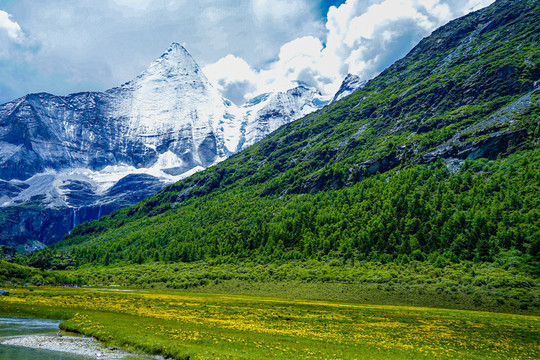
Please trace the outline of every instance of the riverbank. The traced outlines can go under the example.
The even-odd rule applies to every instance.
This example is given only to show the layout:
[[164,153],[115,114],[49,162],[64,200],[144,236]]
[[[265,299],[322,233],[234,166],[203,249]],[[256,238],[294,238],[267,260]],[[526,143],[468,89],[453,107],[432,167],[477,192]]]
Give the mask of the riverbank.
[[102,344],[93,338],[77,336],[51,335],[28,335],[24,336],[19,336],[6,339],[0,341],[0,345],[8,345],[19,346],[37,349],[71,353],[72,354],[84,356],[96,359],[112,360],[115,359],[153,359],[160,360],[165,358],[158,356],[144,356],[124,351],[119,349],[103,347]]

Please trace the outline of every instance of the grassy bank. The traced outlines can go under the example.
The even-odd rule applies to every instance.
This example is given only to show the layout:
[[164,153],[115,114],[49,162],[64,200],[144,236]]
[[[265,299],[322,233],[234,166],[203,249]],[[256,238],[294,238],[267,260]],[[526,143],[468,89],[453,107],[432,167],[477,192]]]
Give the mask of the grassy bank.
[[93,336],[109,345],[169,356],[178,359],[394,359],[427,358],[480,359],[535,359],[540,357],[540,317],[452,310],[285,299],[264,297],[223,295],[151,290],[77,289],[39,288],[40,292],[20,289],[12,292],[12,296],[0,298],[0,313],[69,319],[62,324],[63,328]]

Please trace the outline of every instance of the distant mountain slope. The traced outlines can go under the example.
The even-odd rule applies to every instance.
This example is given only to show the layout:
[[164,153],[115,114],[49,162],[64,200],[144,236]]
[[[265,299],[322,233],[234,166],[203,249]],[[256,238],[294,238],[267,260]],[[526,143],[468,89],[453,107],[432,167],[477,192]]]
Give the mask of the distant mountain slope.
[[121,86],[101,93],[93,92],[59,96],[44,93],[28,95],[0,106],[0,221],[0,244],[35,246],[39,247],[57,241],[79,223],[97,218],[119,208],[133,204],[154,193],[165,185],[224,160],[232,154],[258,141],[275,129],[318,108],[320,93],[302,86],[283,92],[267,94],[240,107],[223,98],[209,82],[189,53],[180,44],[172,44],[170,48],[137,78]]
[[540,169],[538,153],[540,107],[540,2],[499,0],[489,7],[451,22],[421,41],[411,52],[353,94],[278,130],[262,141],[218,165],[165,188],[152,197],[100,220],[79,226],[55,247],[55,251],[68,251],[80,263],[100,264],[105,253],[111,262],[184,261],[218,257],[256,256],[262,259],[298,258],[330,255],[340,257],[370,257],[408,255],[451,251],[455,257],[488,259],[491,249],[515,247],[536,256],[540,250],[538,208]]
[[244,116],[246,120],[241,130],[242,136],[240,139],[239,149],[244,149],[252,145],[280,127],[287,124],[296,119],[312,112],[322,107],[325,103],[319,100],[320,94],[318,91],[301,86],[299,86],[285,92],[265,93],[249,101],[242,107],[245,112]]

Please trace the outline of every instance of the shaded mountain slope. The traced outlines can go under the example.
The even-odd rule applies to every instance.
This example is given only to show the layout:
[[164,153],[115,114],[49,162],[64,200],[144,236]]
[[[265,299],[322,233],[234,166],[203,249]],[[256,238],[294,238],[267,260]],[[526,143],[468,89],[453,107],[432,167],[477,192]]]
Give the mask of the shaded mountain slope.
[[488,260],[498,248],[517,248],[533,257],[538,255],[540,160],[538,154],[540,78],[540,3],[536,1],[515,1],[499,0],[489,7],[451,22],[420,42],[411,52],[353,94],[278,130],[257,144],[218,165],[165,188],[152,197],[100,220],[79,226],[53,249],[58,252],[68,252],[79,263],[107,264],[112,262],[189,261],[212,257],[224,258],[246,256],[270,259],[334,256],[345,258],[421,257],[428,253],[448,252],[456,258]]

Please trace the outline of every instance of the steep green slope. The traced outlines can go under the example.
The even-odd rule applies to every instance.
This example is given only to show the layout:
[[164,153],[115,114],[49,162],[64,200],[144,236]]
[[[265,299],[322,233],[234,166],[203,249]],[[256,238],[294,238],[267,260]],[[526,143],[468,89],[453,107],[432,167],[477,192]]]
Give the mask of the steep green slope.
[[155,261],[190,261],[212,258],[227,260],[250,257],[261,261],[331,257],[349,261],[356,259],[390,260],[408,258],[423,259],[428,253],[446,253],[448,258],[488,261],[501,249],[514,248],[537,259],[540,245],[540,154],[538,148],[540,105],[540,2],[499,0],[490,7],[449,23],[425,39],[408,54],[351,96],[280,129],[258,144],[214,167],[168,187],[149,199],[96,221],[81,225],[50,251],[37,254],[30,261],[50,264],[62,262],[54,253],[65,253],[79,264],[141,263]]

